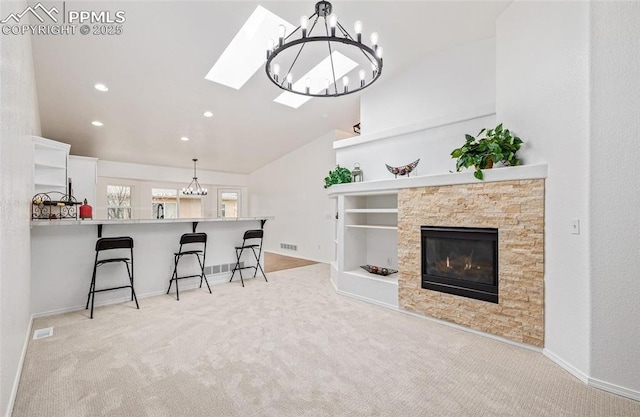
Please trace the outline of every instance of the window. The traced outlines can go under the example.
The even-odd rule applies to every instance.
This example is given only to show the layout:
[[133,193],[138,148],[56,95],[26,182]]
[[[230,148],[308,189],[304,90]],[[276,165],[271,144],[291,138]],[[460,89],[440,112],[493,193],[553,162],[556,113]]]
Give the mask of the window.
[[152,191],[152,218],[157,219],[169,219],[178,218],[178,193],[176,189],[154,189]]
[[241,190],[219,190],[219,216],[225,218],[234,218],[239,216],[241,212]]
[[132,203],[131,196],[132,187],[128,186],[112,185],[107,185],[107,205],[108,219],[113,220],[117,220],[132,219]]

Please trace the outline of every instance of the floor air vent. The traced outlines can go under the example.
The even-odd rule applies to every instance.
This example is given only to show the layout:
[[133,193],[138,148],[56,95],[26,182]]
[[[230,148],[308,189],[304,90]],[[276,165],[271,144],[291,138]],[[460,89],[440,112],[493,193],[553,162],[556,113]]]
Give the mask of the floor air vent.
[[[223,273],[230,272],[232,271],[235,265],[235,261],[234,263],[206,266],[205,269],[205,275],[214,275]],[[240,263],[240,268],[244,267],[244,261]]]
[[34,331],[34,334],[33,339],[35,340],[44,338],[49,337],[53,335],[53,327],[49,327],[49,328],[38,329]]
[[297,251],[297,245],[293,244],[284,243],[280,243],[280,248],[283,249]]

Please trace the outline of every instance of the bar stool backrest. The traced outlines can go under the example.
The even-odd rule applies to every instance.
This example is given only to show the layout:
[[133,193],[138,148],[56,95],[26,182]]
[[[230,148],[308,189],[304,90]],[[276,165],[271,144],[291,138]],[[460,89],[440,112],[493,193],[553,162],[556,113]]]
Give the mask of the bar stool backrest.
[[206,245],[207,239],[207,234],[205,233],[188,233],[182,235],[180,241],[180,245],[194,243],[205,243]]
[[106,238],[101,238],[97,240],[96,245],[96,252],[100,251],[116,249],[132,249],[134,245],[132,237],[110,237]]
[[243,240],[256,239],[262,239],[263,237],[264,232],[261,228],[256,230],[248,230],[244,233]]

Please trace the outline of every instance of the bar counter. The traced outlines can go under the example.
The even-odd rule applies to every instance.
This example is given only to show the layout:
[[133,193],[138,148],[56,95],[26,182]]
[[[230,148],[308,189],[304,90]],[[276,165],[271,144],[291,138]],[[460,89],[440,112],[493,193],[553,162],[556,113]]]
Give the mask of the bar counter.
[[[274,217],[247,217],[243,218],[215,218],[103,220],[32,220],[31,236],[32,282],[31,311],[35,316],[39,316],[84,309],[90,284],[95,254],[95,243],[99,236],[104,237],[131,236],[134,241],[134,287],[143,310],[144,298],[166,293],[173,270],[174,252],[178,252],[180,235],[194,231],[207,233],[208,237],[205,269],[210,284],[228,282],[233,265],[236,261],[234,247],[242,243],[242,236],[245,230],[262,228],[265,222]],[[106,265],[99,268],[96,283],[97,288],[125,285],[128,281],[124,265]],[[130,300],[130,290],[124,289],[100,293],[96,296],[96,306]],[[184,275],[198,272],[197,262],[194,257],[180,261],[179,274]],[[195,278],[180,281],[181,302],[188,302],[188,298],[182,299],[183,292],[199,286],[199,280]],[[256,261],[243,255],[242,261],[252,266]],[[240,285],[237,273],[233,285]],[[175,284],[169,296],[175,297]]]

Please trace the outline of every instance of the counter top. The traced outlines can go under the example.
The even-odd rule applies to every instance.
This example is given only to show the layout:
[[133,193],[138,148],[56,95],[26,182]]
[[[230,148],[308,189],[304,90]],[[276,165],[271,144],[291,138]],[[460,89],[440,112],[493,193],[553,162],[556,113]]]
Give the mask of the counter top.
[[85,225],[115,225],[138,224],[155,224],[178,223],[190,223],[213,222],[235,222],[250,221],[273,220],[274,216],[268,216],[264,217],[249,217],[227,218],[190,218],[168,219],[140,219],[118,220],[72,220],[68,219],[44,220],[31,220],[31,226],[62,226]]

